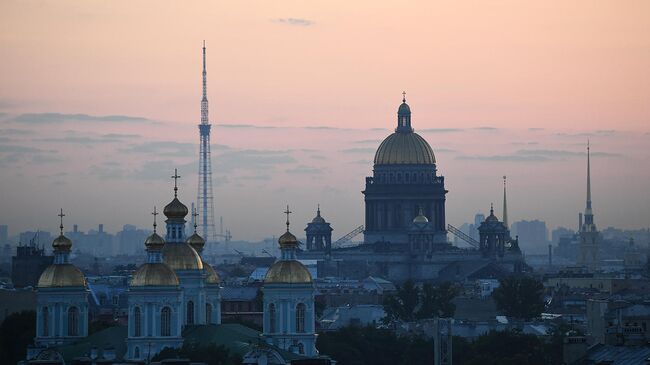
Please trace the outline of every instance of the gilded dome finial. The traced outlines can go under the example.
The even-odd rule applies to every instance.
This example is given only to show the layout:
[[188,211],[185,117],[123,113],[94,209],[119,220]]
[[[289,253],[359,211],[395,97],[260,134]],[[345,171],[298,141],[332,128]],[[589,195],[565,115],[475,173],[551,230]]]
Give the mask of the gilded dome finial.
[[153,212],[150,214],[152,214],[154,218],[153,219],[153,230],[155,234],[156,232],[157,223],[156,220],[156,216],[160,213],[157,213],[156,206],[154,206]]
[[174,196],[177,197],[177,192],[178,188],[177,185],[177,181],[181,176],[178,175],[177,170],[175,167],[175,174],[172,176],[170,177],[174,179]]
[[289,232],[289,228],[290,224],[289,220],[289,216],[292,212],[289,209],[289,205],[287,205],[286,211],[283,212],[287,215],[286,225],[287,227],[287,232]]
[[60,218],[60,235],[63,236],[63,228],[64,230],[63,221],[63,217],[66,215],[63,212],[62,208],[60,208],[60,213],[58,215]]
[[199,215],[196,208],[193,208],[192,217],[193,217],[194,225],[193,224],[194,230],[195,235],[197,232],[197,221],[196,219]]

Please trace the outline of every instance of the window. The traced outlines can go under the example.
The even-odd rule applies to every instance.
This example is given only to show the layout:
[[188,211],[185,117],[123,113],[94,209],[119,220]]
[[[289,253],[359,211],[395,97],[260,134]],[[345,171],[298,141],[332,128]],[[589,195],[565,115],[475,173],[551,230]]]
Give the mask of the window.
[[305,314],[306,308],[304,303],[299,303],[296,308],[296,332],[301,333],[305,332]]
[[68,336],[77,336],[79,335],[78,331],[79,323],[79,311],[77,307],[71,307],[68,311]]
[[49,312],[47,307],[43,307],[42,310],[42,336],[49,336]]
[[207,303],[206,302],[205,314],[206,318],[206,322],[207,324],[211,324],[212,322],[212,308],[211,304]]
[[168,307],[164,307],[161,311],[161,336],[171,336],[171,309]]
[[139,347],[136,346],[134,349],[134,358],[137,359],[141,356],[140,355]]
[[186,323],[189,325],[195,324],[194,323],[194,305],[193,301],[188,301],[187,304],[187,319]]
[[140,337],[141,335],[141,312],[139,307],[135,307],[134,312],[134,337]]
[[304,354],[304,344],[301,342],[299,342],[298,345],[298,350],[299,354]]
[[275,306],[272,302],[268,307],[269,323],[269,333],[275,333],[276,331],[276,310]]

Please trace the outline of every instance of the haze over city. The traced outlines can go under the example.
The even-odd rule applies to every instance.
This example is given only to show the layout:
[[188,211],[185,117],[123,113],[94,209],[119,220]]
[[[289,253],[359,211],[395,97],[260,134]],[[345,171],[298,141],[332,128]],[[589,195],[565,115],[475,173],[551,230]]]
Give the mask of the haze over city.
[[591,142],[594,209],[600,227],[646,228],[650,214],[650,169],[646,168],[650,153],[650,27],[648,2],[551,2],[448,3],[428,2],[251,2],[191,4],[181,8],[160,2],[117,3],[39,2],[3,1],[0,5],[0,162],[2,170],[0,201],[0,221],[14,232],[39,228],[55,232],[59,207],[66,209],[69,221],[87,230],[101,223],[114,232],[126,223],[148,228],[152,206],[165,204],[171,199],[173,168],[179,168],[179,195],[186,204],[196,200],[201,86],[201,46],[206,42],[216,217],[221,216],[235,239],[254,240],[283,233],[283,206],[291,204],[297,233],[314,215],[318,202],[339,237],[363,223],[363,178],[371,175],[373,156],[381,140],[393,130],[403,90],[413,113],[413,128],[430,143],[447,184],[447,221],[457,225],[471,221],[477,210],[487,214],[492,201],[499,207],[503,175],[508,175],[509,220],[542,219],[550,226],[577,227],[577,212],[584,210],[586,143]]

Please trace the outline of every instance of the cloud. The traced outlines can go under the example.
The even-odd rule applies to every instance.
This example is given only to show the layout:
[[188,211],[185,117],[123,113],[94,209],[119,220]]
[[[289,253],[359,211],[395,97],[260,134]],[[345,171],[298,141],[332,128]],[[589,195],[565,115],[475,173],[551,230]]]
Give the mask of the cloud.
[[0,130],[0,134],[5,135],[31,135],[37,133],[35,132],[30,130],[7,128],[8,129],[4,129]]
[[340,150],[340,152],[345,153],[360,153],[364,154],[371,153],[375,153],[376,149],[377,148],[350,148],[346,149]]
[[484,126],[480,127],[476,127],[471,129],[482,131],[491,132],[495,132],[499,130],[499,128],[487,126]]
[[57,137],[34,139],[34,141],[43,142],[61,143],[80,144],[84,144],[88,145],[113,142],[115,140],[92,138],[94,137],[80,136],[67,136],[63,137]]
[[438,148],[433,150],[435,151],[433,152],[438,153],[453,153],[457,152],[457,151],[453,149],[442,148]]
[[534,127],[532,128],[528,128],[528,131],[542,131],[545,129],[543,128]]
[[360,140],[354,141],[351,143],[360,144],[374,144],[378,145],[383,141],[379,139],[366,139],[364,140]]
[[141,136],[137,134],[126,134],[112,133],[108,133],[110,134],[105,134],[101,136],[103,138],[112,140],[131,139],[140,138]]
[[[469,156],[465,155],[459,156],[456,159],[463,160],[502,161],[519,162],[543,162],[555,160],[561,160],[573,157],[581,157],[586,156],[586,152],[559,150],[536,149],[538,150],[519,150],[511,154],[507,154],[486,156],[482,155],[478,156]],[[622,155],[612,153],[600,152],[592,152],[591,156],[608,157],[622,157]]]
[[250,124],[216,124],[215,127],[218,128],[222,128],[243,129],[276,129],[285,128],[287,127],[267,126],[262,126]]
[[[515,154],[526,155],[534,155],[550,157],[569,157],[586,156],[586,152],[582,151],[553,150],[539,149],[534,150],[518,150]],[[600,152],[591,152],[591,156],[604,157],[622,157],[622,155],[614,153]]]
[[193,143],[189,143],[170,141],[153,141],[144,143],[130,145],[129,147],[121,149],[118,151],[129,154],[133,153],[140,154],[153,154],[161,156],[188,157],[198,155],[197,149],[197,145]]
[[219,173],[230,173],[234,171],[243,170],[251,171],[268,170],[272,169],[279,165],[295,163],[296,159],[288,151],[256,150],[246,149],[248,150],[230,150],[222,152],[214,159],[213,167],[214,171],[219,171]]
[[318,174],[322,173],[322,170],[317,168],[304,165],[300,165],[296,167],[288,169],[285,170],[286,173],[295,174]]
[[35,164],[42,164],[60,161],[60,159],[53,155],[58,152],[51,150],[47,150],[21,145],[0,144],[0,167],[14,166],[18,165]]
[[68,122],[117,122],[122,123],[126,122],[131,123],[142,123],[146,122],[151,123],[160,123],[141,117],[119,115],[95,116],[84,114],[72,114],[50,113],[26,113],[14,117],[11,121],[19,123],[30,124],[58,124]]
[[416,130],[419,132],[428,133],[446,133],[459,132],[463,131],[463,129],[457,128],[430,128],[426,129],[420,129]]
[[314,23],[313,21],[302,18],[275,18],[277,19],[272,19],[273,22],[278,23],[296,26],[304,26],[304,27],[313,25]]
[[467,160],[490,161],[495,161],[499,162],[503,161],[512,162],[543,162],[551,160],[550,158],[542,156],[532,155],[495,155],[487,156],[483,155],[473,156],[462,155],[455,158],[461,160]]
[[321,155],[313,155],[309,156],[311,159],[318,160],[326,160],[327,158],[325,156]]

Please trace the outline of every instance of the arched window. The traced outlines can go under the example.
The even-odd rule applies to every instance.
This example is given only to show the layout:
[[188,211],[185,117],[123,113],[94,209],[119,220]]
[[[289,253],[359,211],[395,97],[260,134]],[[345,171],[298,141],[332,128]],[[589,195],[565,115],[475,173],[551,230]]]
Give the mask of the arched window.
[[195,324],[194,323],[194,305],[193,301],[188,301],[187,304],[187,319],[186,323],[189,325]]
[[79,324],[79,309],[76,307],[71,307],[68,311],[68,336],[78,336],[79,332],[78,330]]
[[269,322],[269,333],[273,333],[277,332],[276,327],[276,311],[275,304],[271,303],[268,308]]
[[161,311],[161,336],[171,336],[171,309],[168,307],[164,307]]
[[46,337],[49,336],[49,312],[47,307],[43,307],[42,310],[42,336]]
[[304,354],[304,344],[301,342],[299,342],[298,345],[298,350],[299,354]]
[[296,332],[301,333],[305,332],[305,315],[306,307],[304,303],[299,303],[296,308]]
[[141,335],[141,312],[139,307],[135,307],[134,312],[134,320],[133,318],[134,326],[134,337],[140,337]]
[[139,347],[136,346],[134,349],[134,358],[137,359],[140,357],[140,352]]
[[205,313],[206,319],[206,324],[211,324],[212,322],[212,307],[210,303],[206,303]]

